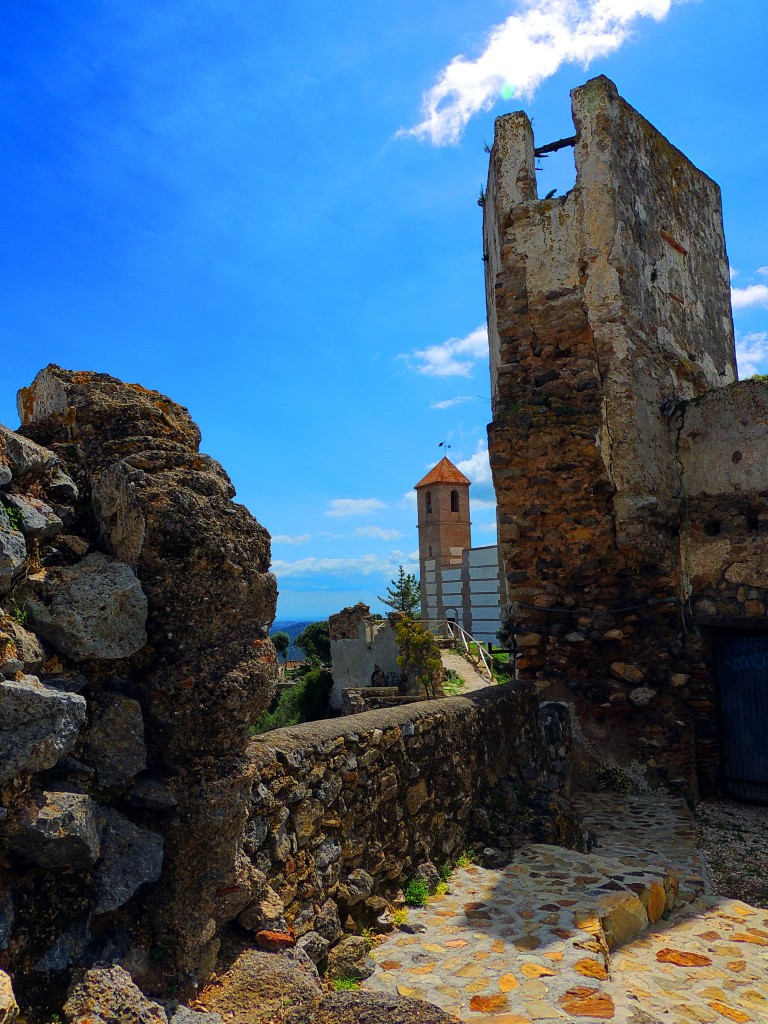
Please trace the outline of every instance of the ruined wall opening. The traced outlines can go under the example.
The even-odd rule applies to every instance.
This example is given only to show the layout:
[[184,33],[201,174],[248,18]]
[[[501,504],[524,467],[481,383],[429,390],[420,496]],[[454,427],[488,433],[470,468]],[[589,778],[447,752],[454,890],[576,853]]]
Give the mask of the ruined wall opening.
[[563,197],[573,188],[576,182],[576,169],[573,144],[566,144],[562,148],[549,152],[541,152],[542,149],[547,149],[547,145],[537,146],[535,160],[538,199]]

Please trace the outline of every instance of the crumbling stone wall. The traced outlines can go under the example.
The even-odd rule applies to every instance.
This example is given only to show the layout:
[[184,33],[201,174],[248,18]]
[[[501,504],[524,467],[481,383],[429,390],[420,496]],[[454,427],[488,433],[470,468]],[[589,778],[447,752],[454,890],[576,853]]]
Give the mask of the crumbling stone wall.
[[329,700],[331,707],[339,710],[343,705],[343,692],[350,688],[362,688],[372,686],[399,685],[401,673],[397,660],[399,651],[391,616],[384,620],[371,618],[369,606],[359,603],[329,617],[329,628],[332,669],[334,684]]
[[[564,197],[537,199],[533,130],[524,112],[497,119],[484,211],[484,238],[493,404],[488,446],[498,501],[499,544],[505,568],[521,677],[539,679],[551,693],[573,693],[585,732],[600,751],[649,764],[655,778],[695,793],[695,737],[701,741],[699,763],[713,763],[714,686],[706,639],[685,617],[690,592],[680,548],[696,499],[685,495],[684,462],[678,450],[682,417],[702,398],[734,382],[736,372],[727,265],[719,188],[618,95],[613,83],[601,77],[572,92],[577,182]],[[766,547],[762,536],[752,540],[755,550]]]
[[152,985],[162,990],[163,978],[202,977],[214,962],[219,930],[252,899],[256,877],[241,847],[249,803],[248,726],[268,704],[277,678],[277,661],[266,631],[274,616],[276,589],[269,568],[269,536],[244,507],[233,503],[234,490],[222,467],[199,451],[200,433],[186,410],[156,392],[100,374],[71,372],[49,365],[20,396],[21,430],[0,429],[0,963],[13,974],[17,995],[29,1006],[65,984],[73,968],[102,960],[123,960],[154,975]]
[[569,732],[562,711],[551,705],[543,709],[531,684],[510,684],[474,694],[297,726],[266,734],[250,746],[254,783],[245,842],[252,864],[265,878],[268,888],[239,917],[241,925],[256,932],[285,932],[289,926],[315,959],[325,954],[329,921],[352,914],[364,920],[377,918],[391,898],[426,860],[440,864],[477,842],[509,849],[525,840],[580,845],[581,828],[566,797],[569,785]]

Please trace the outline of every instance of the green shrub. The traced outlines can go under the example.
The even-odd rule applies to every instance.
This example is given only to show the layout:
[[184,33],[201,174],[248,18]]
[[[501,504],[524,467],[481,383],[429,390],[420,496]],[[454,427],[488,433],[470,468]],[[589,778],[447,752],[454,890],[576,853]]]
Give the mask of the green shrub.
[[407,884],[404,893],[406,902],[409,906],[420,907],[426,906],[429,898],[429,890],[427,885],[422,879],[412,879]]
[[404,677],[417,681],[430,699],[442,695],[443,668],[440,651],[432,634],[423,623],[406,616],[394,623],[399,652],[397,662]]
[[259,735],[269,731],[323,718],[327,712],[330,693],[333,685],[332,674],[323,668],[314,668],[297,680],[294,685],[282,692],[273,706],[261,715],[257,722],[249,728],[249,735]]

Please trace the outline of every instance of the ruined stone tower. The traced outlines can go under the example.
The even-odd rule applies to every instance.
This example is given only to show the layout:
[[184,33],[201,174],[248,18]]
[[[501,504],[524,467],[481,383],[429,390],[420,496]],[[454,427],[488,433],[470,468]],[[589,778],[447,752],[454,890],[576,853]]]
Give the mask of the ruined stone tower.
[[706,785],[717,785],[722,737],[716,708],[714,661],[722,631],[737,626],[768,643],[766,611],[768,490],[768,388],[754,381],[737,385],[729,284],[719,188],[618,95],[613,83],[601,76],[572,92],[576,183],[566,196],[538,200],[535,165],[537,152],[529,119],[522,111],[497,119],[484,210],[484,244],[493,412],[489,433],[490,458],[498,502],[498,534],[522,676],[536,679],[542,689],[574,699],[592,742],[622,761],[637,759],[650,766],[652,777],[695,791],[695,767]]

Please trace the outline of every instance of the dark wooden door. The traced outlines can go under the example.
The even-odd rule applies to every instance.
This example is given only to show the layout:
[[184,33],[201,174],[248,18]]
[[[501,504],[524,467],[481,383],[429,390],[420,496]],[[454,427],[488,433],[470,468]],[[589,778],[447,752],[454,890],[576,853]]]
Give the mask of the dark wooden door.
[[724,771],[728,794],[736,798],[768,803],[768,633],[718,630],[713,638],[717,676]]

